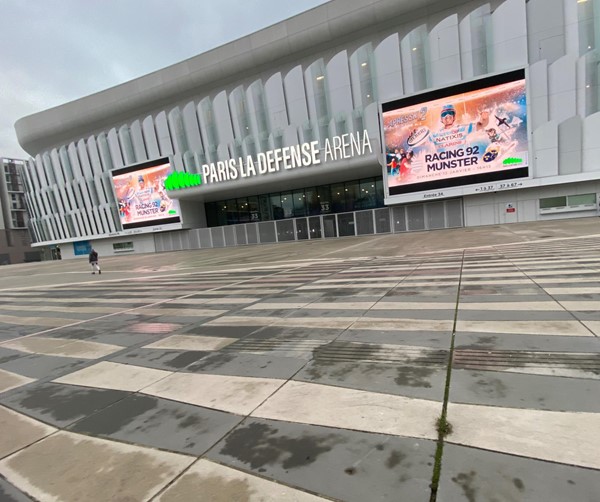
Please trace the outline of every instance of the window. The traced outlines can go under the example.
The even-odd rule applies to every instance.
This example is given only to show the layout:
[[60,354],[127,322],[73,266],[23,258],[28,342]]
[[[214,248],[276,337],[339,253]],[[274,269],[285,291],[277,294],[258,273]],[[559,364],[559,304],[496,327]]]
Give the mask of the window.
[[127,241],[129,242],[125,242],[113,243],[113,250],[115,253],[126,252],[134,251],[134,246],[132,241]]
[[384,189],[382,176],[373,178],[368,178],[329,185],[313,186],[282,193],[278,192],[256,195],[223,201],[205,203],[208,227],[223,226],[236,223],[243,223],[259,221],[269,221],[308,216],[313,216],[357,210],[384,207],[383,189]]
[[567,205],[570,206],[591,205],[595,206],[596,202],[596,194],[584,194],[582,195],[572,195],[567,197]]
[[596,193],[590,194],[583,194],[545,198],[539,200],[540,213],[577,211],[583,211],[593,209],[596,207]]
[[555,197],[539,199],[540,209],[546,209],[564,207],[567,205],[566,200],[566,196],[560,197]]

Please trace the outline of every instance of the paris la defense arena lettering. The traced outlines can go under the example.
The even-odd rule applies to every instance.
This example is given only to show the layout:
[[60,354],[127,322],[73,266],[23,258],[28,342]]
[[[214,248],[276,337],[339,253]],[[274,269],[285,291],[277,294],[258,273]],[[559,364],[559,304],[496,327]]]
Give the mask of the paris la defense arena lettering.
[[241,157],[202,165],[202,174],[203,182],[207,184],[220,183],[248,177],[261,176],[282,171],[317,165],[326,162],[347,159],[373,152],[367,130],[349,134],[345,134],[326,139],[323,150],[319,149],[319,141],[307,142],[293,146],[285,147],[258,153],[255,160],[252,155],[247,155],[245,159]]
[[489,182],[529,177],[526,87],[525,70],[518,70],[382,104],[382,126],[385,161],[384,177],[387,181],[388,197],[416,192],[437,191],[444,188],[461,187]]

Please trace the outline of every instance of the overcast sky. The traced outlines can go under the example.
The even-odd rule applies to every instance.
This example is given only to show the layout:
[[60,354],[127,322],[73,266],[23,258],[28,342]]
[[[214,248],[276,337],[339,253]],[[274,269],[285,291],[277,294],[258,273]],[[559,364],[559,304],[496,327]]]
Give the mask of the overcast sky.
[[2,27],[0,33],[0,157],[29,158],[19,145],[13,125],[19,118],[93,93],[135,78],[206,51],[324,3],[325,0],[167,0],[0,0]]

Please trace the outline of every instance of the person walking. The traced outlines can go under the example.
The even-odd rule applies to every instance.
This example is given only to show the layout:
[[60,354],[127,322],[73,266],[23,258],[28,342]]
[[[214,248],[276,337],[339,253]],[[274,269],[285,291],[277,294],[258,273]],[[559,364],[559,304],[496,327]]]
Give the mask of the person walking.
[[89,262],[92,268],[92,274],[96,274],[96,269],[100,275],[101,274],[101,270],[98,261],[98,254],[96,250],[94,249],[93,248],[89,254]]

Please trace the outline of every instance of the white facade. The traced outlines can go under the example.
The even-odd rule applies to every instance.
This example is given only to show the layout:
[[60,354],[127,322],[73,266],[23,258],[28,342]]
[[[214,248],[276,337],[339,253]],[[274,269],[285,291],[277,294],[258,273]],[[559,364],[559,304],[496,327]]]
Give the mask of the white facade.
[[[104,237],[106,245],[124,240],[135,241],[135,252],[222,245],[262,242],[258,228],[207,230],[203,203],[241,195],[251,195],[380,175],[382,159],[378,111],[381,102],[519,68],[527,69],[530,132],[530,179],[515,189],[463,196],[457,191],[448,191],[446,196],[461,198],[461,223],[468,226],[596,215],[600,190],[600,96],[599,92],[600,0],[510,0],[500,1],[418,0],[366,0],[361,2],[333,1],[202,55],[105,91],[22,119],[15,124],[21,145],[32,156],[24,172],[32,225],[38,244],[92,240],[96,248]],[[322,148],[326,139],[367,130],[374,152],[309,168],[278,172],[268,177],[254,176],[181,191],[184,228],[197,229],[170,240],[157,234],[152,238],[121,230],[110,174],[112,169],[169,155],[177,170],[200,174],[203,165],[317,140]],[[566,205],[551,207],[553,197],[565,197]],[[387,224],[380,231],[401,231],[404,227]],[[393,221],[400,211],[390,208],[387,217]],[[373,232],[378,232],[377,217],[383,215],[375,210]],[[410,200],[415,204],[426,199],[417,193]],[[327,234],[323,225],[318,238]],[[103,255],[114,252],[109,245]],[[63,246],[63,257],[70,252]]]

